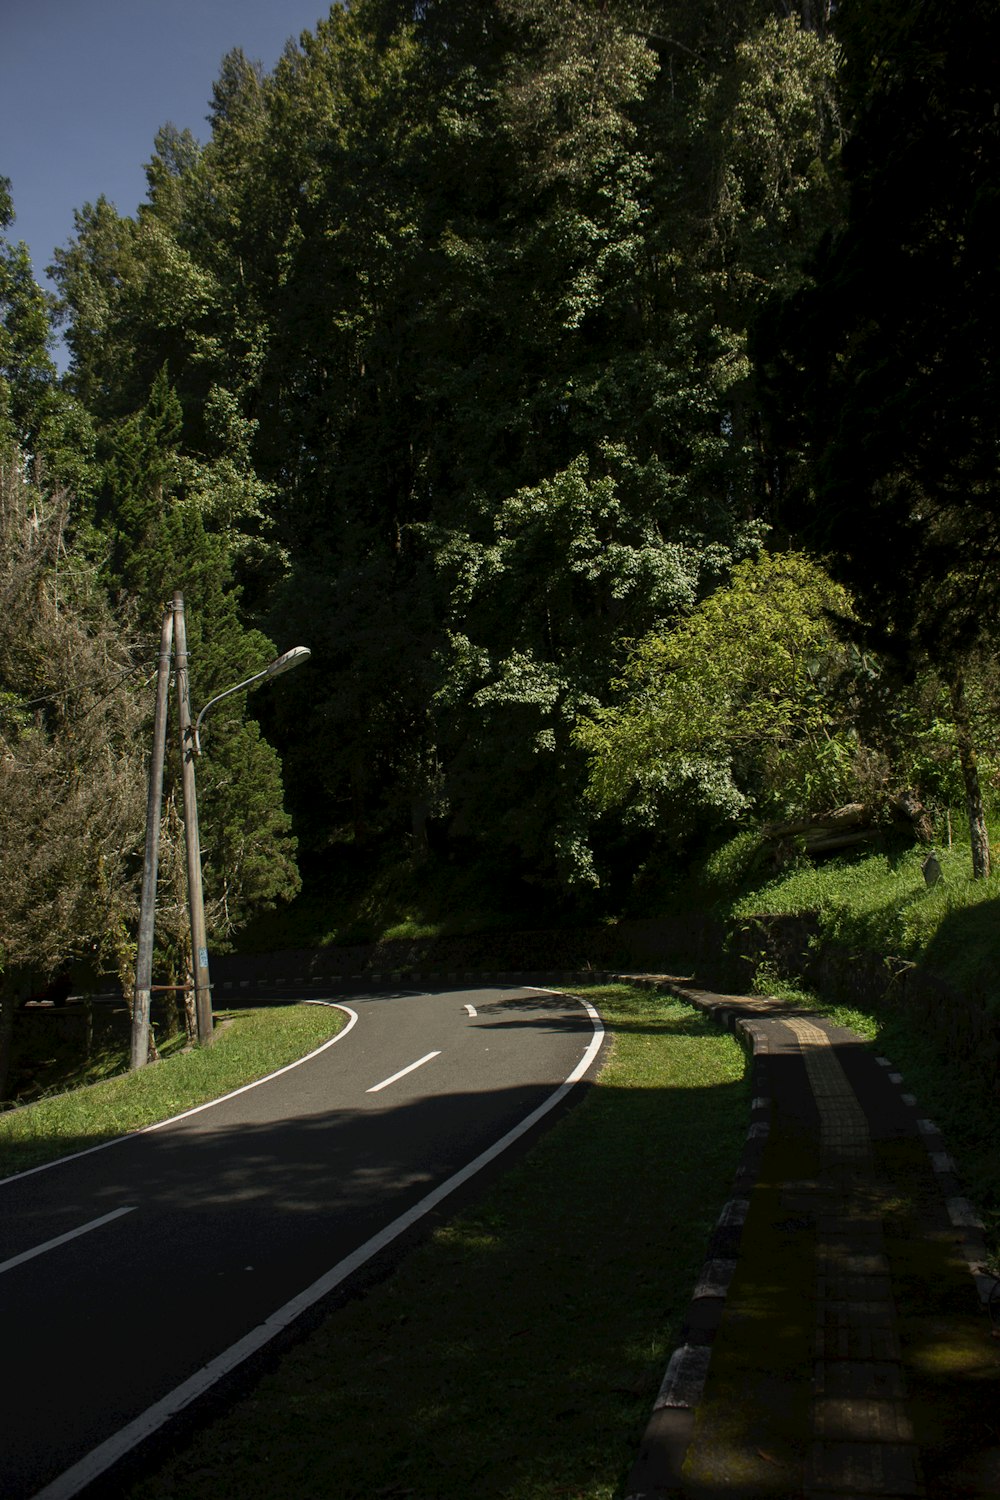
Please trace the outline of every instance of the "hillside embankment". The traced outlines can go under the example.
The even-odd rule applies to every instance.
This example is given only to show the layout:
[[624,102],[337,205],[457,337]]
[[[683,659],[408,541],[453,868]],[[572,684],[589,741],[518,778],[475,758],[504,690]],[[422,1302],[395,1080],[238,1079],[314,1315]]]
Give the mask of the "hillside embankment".
[[732,936],[732,965],[738,977],[758,985],[760,975],[772,975],[812,992],[825,1003],[854,1007],[876,1017],[904,1019],[953,1061],[963,1060],[994,1088],[1000,1084],[1000,1026],[991,985],[984,980],[960,984],[916,960],[849,947],[823,939],[817,914],[761,913],[743,920]]

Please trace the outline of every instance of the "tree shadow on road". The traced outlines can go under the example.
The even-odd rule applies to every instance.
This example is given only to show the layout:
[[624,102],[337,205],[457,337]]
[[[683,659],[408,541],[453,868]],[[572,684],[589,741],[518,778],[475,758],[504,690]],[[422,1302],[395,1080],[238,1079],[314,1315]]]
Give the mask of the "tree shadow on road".
[[[715,1217],[730,1188],[748,1117],[749,1091],[737,1045],[683,1006],[651,997],[616,1003],[614,1052],[600,1083],[579,1089],[577,1108],[500,1160],[299,1323],[291,1349],[273,1349],[240,1377],[245,1393],[185,1448],[176,1431],[161,1437],[150,1462],[174,1459],[128,1492],[129,1475],[117,1474],[108,1493],[206,1500],[224,1493],[285,1497],[407,1495],[436,1500],[464,1497],[607,1496],[624,1480],[684,1313]],[[379,1108],[373,1135],[359,1156],[352,1119],[320,1110],[289,1125],[190,1126],[199,1167],[183,1164],[166,1132],[141,1139],[150,1231],[169,1239],[177,1222],[177,1276],[151,1311],[146,1338],[165,1341],[174,1321],[197,1321],[209,1304],[240,1303],[279,1263],[295,1261],[303,1285],[338,1259],[335,1224],[350,1220],[354,1241],[428,1191],[401,1144],[421,1138],[430,1117],[455,1145],[455,1166],[483,1147],[471,1123],[477,1096],[455,1094]],[[267,1230],[236,1264],[221,1221],[235,1211]],[[541,1091],[494,1090],[500,1124],[521,1119]],[[109,1204],[126,1186],[129,1147],[103,1153]],[[197,1219],[197,1278],[183,1259],[182,1220]],[[57,1374],[53,1402],[72,1399],[73,1376]]]

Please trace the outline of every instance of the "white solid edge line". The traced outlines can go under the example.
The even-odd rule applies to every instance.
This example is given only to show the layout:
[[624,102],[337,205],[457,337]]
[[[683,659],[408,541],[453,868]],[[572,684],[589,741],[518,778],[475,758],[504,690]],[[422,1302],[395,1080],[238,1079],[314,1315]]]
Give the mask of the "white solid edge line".
[[427,1054],[423,1057],[407,1066],[375,1085],[366,1090],[367,1094],[378,1092],[399,1080],[436,1057],[440,1055],[440,1048]]
[[301,1058],[263,1077],[214,1099],[162,1120],[89,1148],[77,1151],[4,1178],[0,1180],[0,1190],[9,1184],[107,1149],[161,1129],[216,1106],[273,1080],[311,1060],[347,1036],[359,1018],[351,1007],[331,1001],[309,999],[302,1003],[325,1005],[345,1011],[351,1018],[344,1029]]
[[604,1028],[597,1011],[583,998],[575,996],[584,1007],[595,1030],[589,1045],[569,1076],[547,1099],[505,1135],[392,1222],[242,1338],[47,1485],[32,1500],[70,1500],[126,1454],[265,1345],[321,1299],[508,1148],[559,1103],[588,1070],[603,1042]]
[[125,1215],[135,1210],[136,1205],[122,1207],[15,1256],[0,1264],[0,1275],[24,1263]]

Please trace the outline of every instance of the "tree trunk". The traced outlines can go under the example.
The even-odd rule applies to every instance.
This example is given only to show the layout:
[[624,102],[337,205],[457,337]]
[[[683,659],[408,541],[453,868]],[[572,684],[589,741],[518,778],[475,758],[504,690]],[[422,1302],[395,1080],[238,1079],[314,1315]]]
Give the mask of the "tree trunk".
[[964,678],[961,672],[957,672],[950,684],[951,701],[957,744],[964,783],[971,842],[973,875],[974,879],[987,878],[990,874],[990,852],[979,778],[977,758],[973,741],[971,723],[965,696]]
[[428,799],[414,796],[411,800],[410,808],[411,814],[412,847],[415,855],[421,859],[425,858],[429,851],[427,825],[430,814],[430,803]]

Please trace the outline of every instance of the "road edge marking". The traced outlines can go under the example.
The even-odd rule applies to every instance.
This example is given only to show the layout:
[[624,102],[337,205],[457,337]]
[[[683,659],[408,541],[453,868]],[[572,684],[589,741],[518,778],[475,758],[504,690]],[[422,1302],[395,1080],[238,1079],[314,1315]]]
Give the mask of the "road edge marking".
[[[562,998],[577,1000],[585,1008],[594,1032],[584,1054],[561,1085],[516,1126],[319,1278],[248,1334],[217,1356],[35,1494],[32,1500],[71,1500],[133,1449],[277,1336],[300,1316],[495,1159],[561,1102],[588,1070],[599,1053],[606,1031],[597,1010],[583,997],[566,994]],[[531,986],[536,993],[564,994]]]
[[0,1191],[9,1184],[138,1138],[176,1123],[205,1110],[212,1108],[276,1078],[311,1060],[347,1036],[358,1019],[357,1013],[349,1006],[332,1001],[310,999],[301,1003],[325,1005],[345,1011],[351,1018],[346,1026],[334,1036],[307,1054],[275,1071],[225,1094],[167,1118],[88,1148],[62,1156],[0,1179]]

